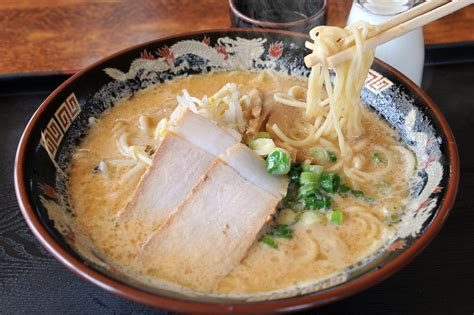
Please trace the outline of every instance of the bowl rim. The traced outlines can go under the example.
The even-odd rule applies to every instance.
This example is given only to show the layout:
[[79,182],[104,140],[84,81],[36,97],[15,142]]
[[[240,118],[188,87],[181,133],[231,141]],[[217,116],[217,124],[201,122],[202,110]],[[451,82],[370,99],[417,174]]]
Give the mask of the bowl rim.
[[252,18],[245,14],[240,10],[236,7],[235,0],[228,0],[230,12],[236,16],[236,17],[241,19],[253,25],[263,28],[275,28],[275,29],[287,27],[296,26],[303,24],[308,21],[310,21],[322,15],[326,12],[327,8],[327,0],[323,0],[323,4],[321,8],[313,14],[305,18],[295,20],[287,22],[272,22],[263,20],[259,20]]
[[26,149],[29,145],[31,133],[45,110],[60,91],[69,86],[78,78],[86,74],[92,69],[124,53],[164,41],[172,39],[210,33],[237,33],[241,32],[262,33],[273,33],[287,35],[304,39],[309,39],[308,35],[296,32],[268,29],[226,28],[181,33],[164,37],[143,43],[118,51],[96,62],[77,73],[63,83],[50,94],[41,104],[30,119],[21,137],[15,158],[14,173],[15,192],[23,215],[30,229],[47,251],[70,270],[82,278],[109,292],[135,302],[170,311],[216,313],[241,312],[252,313],[276,311],[294,311],[324,305],[360,292],[384,280],[399,270],[411,261],[431,242],[441,229],[454,203],[458,187],[460,172],[460,168],[458,151],[454,136],[446,120],[437,106],[423,90],[394,68],[377,59],[373,61],[398,77],[402,83],[414,91],[427,106],[440,126],[439,130],[446,137],[447,145],[447,155],[450,161],[449,178],[445,194],[438,207],[438,211],[430,224],[424,232],[412,245],[382,267],[332,288],[289,298],[252,302],[206,302],[161,296],[132,287],[109,277],[88,266],[69,253],[58,243],[54,239],[42,224],[30,203],[27,192],[27,183],[25,178],[24,167],[26,156]]

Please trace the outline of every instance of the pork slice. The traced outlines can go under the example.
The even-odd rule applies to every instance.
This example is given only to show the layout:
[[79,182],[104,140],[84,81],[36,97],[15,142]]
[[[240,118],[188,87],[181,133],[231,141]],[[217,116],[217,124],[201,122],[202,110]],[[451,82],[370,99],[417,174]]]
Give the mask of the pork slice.
[[183,201],[191,192],[193,187],[197,183],[214,161],[215,157],[201,149],[196,147],[172,132],[169,131],[153,158],[152,164],[142,178],[130,201],[119,215],[119,221],[123,221],[132,219],[143,221],[142,225],[144,229],[149,229],[150,233],[168,219],[175,211],[179,203]]
[[234,169],[217,159],[208,171],[202,181],[193,189],[193,193],[179,206],[179,211],[151,237],[137,256],[139,263],[143,264],[144,270],[172,282],[201,291],[209,292],[216,288],[221,279],[231,272],[240,262],[258,235],[268,216],[274,213],[276,205],[280,199],[240,176]]
[[193,112],[188,109],[183,109],[178,115],[163,142],[158,149],[153,159],[152,164],[145,174],[126,207],[119,214],[119,223],[128,220],[141,220],[144,229],[151,232],[157,228],[171,216],[180,202],[184,200],[218,155],[225,153],[228,148],[240,141],[241,135],[230,133],[209,119]]
[[217,156],[225,153],[228,148],[241,141],[241,135],[236,131],[225,129],[213,121],[199,114],[194,113],[188,109],[184,109],[176,119],[170,129],[172,131],[180,135],[184,139],[203,150],[214,156]]
[[228,149],[226,155],[218,156],[223,160],[244,178],[278,198],[283,198],[286,194],[289,181],[288,177],[269,174],[266,170],[265,162],[264,159],[259,156],[245,145],[239,143]]

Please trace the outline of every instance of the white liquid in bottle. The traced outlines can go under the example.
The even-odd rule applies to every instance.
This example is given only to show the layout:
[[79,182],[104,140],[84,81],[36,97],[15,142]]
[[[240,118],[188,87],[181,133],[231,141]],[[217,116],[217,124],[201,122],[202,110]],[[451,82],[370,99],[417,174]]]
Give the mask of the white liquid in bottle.
[[[419,86],[421,85],[424,61],[424,40],[422,28],[418,28],[411,32],[377,47],[375,56],[393,67],[404,74]],[[349,25],[361,20],[366,21],[372,24],[379,24],[395,15],[407,10],[414,6],[419,1],[409,0],[354,0],[348,20]]]

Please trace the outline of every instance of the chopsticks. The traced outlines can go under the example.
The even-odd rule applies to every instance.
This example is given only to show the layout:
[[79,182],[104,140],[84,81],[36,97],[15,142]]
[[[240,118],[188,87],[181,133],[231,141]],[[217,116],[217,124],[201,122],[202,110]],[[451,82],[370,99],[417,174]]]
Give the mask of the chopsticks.
[[[403,35],[415,29],[432,22],[462,8],[474,3],[474,0],[440,1],[437,0],[425,2],[388,20],[383,23],[379,24],[379,32],[374,36],[365,41],[364,49],[374,49],[378,46]],[[355,51],[355,46],[350,47],[331,56],[327,57],[326,61],[329,67],[333,68],[342,62],[346,61],[352,57]],[[313,52],[305,57],[304,61],[307,67],[312,67],[321,62],[320,56]],[[306,46],[310,48],[313,44],[307,42]]]

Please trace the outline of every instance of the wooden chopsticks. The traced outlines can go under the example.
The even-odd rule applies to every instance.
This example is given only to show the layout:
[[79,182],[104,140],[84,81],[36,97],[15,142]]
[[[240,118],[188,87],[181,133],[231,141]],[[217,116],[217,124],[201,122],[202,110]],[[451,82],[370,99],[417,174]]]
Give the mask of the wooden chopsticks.
[[[365,49],[374,49],[378,46],[403,35],[415,29],[432,22],[462,8],[474,3],[474,0],[463,0],[447,1],[436,0],[423,3],[380,24],[379,25],[379,32],[374,36],[366,40],[364,46]],[[331,56],[327,57],[326,61],[329,67],[333,68],[339,64],[351,58],[354,54],[355,46],[352,46]],[[316,53],[311,53],[305,57],[304,61],[307,67],[313,67],[322,61]],[[307,43],[306,47],[311,47],[313,43]]]

